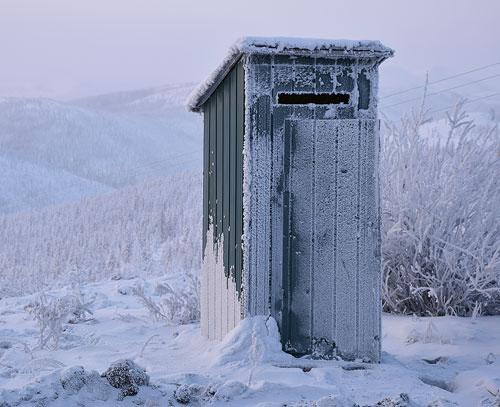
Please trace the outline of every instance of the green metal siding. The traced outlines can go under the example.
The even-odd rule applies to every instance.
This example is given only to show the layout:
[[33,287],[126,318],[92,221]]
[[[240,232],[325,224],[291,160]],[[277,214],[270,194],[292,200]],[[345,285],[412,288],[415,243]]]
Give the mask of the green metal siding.
[[[205,113],[204,118],[204,136],[203,161],[204,163],[203,180],[203,229],[204,231],[208,230],[209,208],[208,201],[209,203],[209,191],[210,189],[209,184],[210,176],[209,178],[210,158],[210,141],[209,137],[210,115]],[[206,245],[206,231],[203,234],[203,250]]]
[[230,275],[235,280],[238,292],[240,292],[242,268],[241,238],[243,231],[243,141],[244,133],[244,69],[241,62],[234,66],[203,106],[204,118],[204,162],[203,235],[203,249],[206,249],[206,234],[213,224],[214,242],[220,242],[223,237],[224,244],[223,252],[218,254],[223,256],[226,277]]

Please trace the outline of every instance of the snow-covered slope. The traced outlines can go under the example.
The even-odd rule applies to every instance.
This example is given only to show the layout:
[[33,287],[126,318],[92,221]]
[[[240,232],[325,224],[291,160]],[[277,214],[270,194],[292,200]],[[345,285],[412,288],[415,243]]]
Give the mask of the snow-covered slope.
[[65,170],[59,170],[48,168],[15,158],[0,156],[0,172],[2,179],[0,183],[0,212],[28,211],[34,208],[64,203],[78,200],[85,196],[92,196],[111,191],[112,188],[97,182],[77,176]]
[[[12,180],[5,183],[0,204],[0,214],[21,209],[43,207],[46,203],[61,202],[58,197],[78,199],[96,193],[94,184],[101,185],[108,190],[187,170],[197,170],[201,169],[202,129],[201,117],[188,113],[182,104],[183,100],[192,89],[192,85],[186,84],[99,96],[71,102],[61,102],[40,98],[0,98],[0,157],[9,163],[22,161],[24,166],[36,166],[40,171],[25,170],[22,166],[10,164],[9,176]],[[43,184],[55,184],[70,175],[76,178],[74,182],[62,182],[61,189],[57,192],[50,188],[43,188]],[[13,183],[26,186],[39,185],[22,191],[22,195],[30,195],[30,200],[20,199],[19,188],[13,190],[8,186]]]

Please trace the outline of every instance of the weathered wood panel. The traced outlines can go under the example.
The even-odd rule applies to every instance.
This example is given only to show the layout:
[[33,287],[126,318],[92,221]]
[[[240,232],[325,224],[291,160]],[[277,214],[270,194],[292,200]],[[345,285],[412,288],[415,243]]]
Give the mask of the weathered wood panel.
[[334,311],[336,315],[336,342],[338,351],[345,357],[349,359],[353,358],[356,353],[357,332],[356,327],[357,314],[356,307],[357,301],[358,269],[357,265],[358,257],[358,202],[359,198],[358,191],[358,143],[359,137],[357,132],[358,120],[342,120],[335,122],[335,127],[338,127],[338,146],[337,155],[338,165],[336,174],[337,182],[336,206],[337,228],[335,247],[336,256],[335,269],[336,291],[336,306]]
[[312,315],[312,303],[313,299],[312,286],[313,282],[312,275],[314,258],[313,254],[314,246],[313,234],[314,222],[313,202],[314,184],[314,121],[294,121],[291,127],[291,133],[284,136],[291,138],[291,154],[289,174],[290,242],[290,266],[289,270],[290,288],[290,307],[288,314],[290,329],[290,342],[292,346],[291,351],[298,353],[308,353],[310,346]]
[[336,188],[337,144],[338,130],[330,131],[329,126],[320,121],[316,124],[315,159],[315,186],[314,190],[315,202],[315,214],[316,218],[314,232],[314,286],[313,325],[312,338],[330,338],[334,328],[335,286],[334,270],[332,266],[335,262],[336,204]]

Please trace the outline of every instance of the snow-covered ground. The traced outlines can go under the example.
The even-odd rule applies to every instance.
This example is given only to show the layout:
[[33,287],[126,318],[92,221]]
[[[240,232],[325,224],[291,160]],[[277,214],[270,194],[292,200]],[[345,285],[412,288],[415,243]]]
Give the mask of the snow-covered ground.
[[[353,362],[298,359],[281,352],[275,321],[259,317],[245,320],[220,344],[201,338],[199,324],[178,325],[152,321],[148,311],[134,294],[134,286],[143,286],[146,294],[158,302],[165,293],[165,282],[178,290],[185,285],[185,274],[179,273],[145,281],[137,278],[106,281],[81,285],[79,289],[85,302],[89,301],[93,318],[77,323],[65,323],[58,350],[37,349],[39,329],[25,307],[37,299],[36,295],[0,299],[0,406],[21,405],[53,406],[176,405],[184,401],[195,405],[280,406],[340,406],[365,405],[402,406],[498,406],[500,402],[500,317],[461,318],[451,317],[420,318],[383,315],[383,356],[381,364],[375,365]],[[101,376],[111,364],[120,359],[131,359],[150,376],[149,386],[140,386],[137,395],[124,397]],[[46,293],[47,298],[61,298],[75,293],[76,288],[67,287]]]

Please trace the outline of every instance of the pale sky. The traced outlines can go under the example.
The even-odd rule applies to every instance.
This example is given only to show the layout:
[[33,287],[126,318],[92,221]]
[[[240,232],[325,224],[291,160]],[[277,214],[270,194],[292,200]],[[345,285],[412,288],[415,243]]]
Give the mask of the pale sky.
[[44,96],[64,99],[94,94],[181,82],[195,82],[203,79],[219,62],[232,42],[242,35],[297,36],[329,38],[377,39],[396,50],[396,57],[385,63],[385,72],[409,73],[420,79],[428,69],[434,77],[459,72],[500,61],[500,0],[388,0],[384,1],[322,0],[253,0],[249,1],[223,0],[197,1],[183,0],[0,0],[0,95]]

